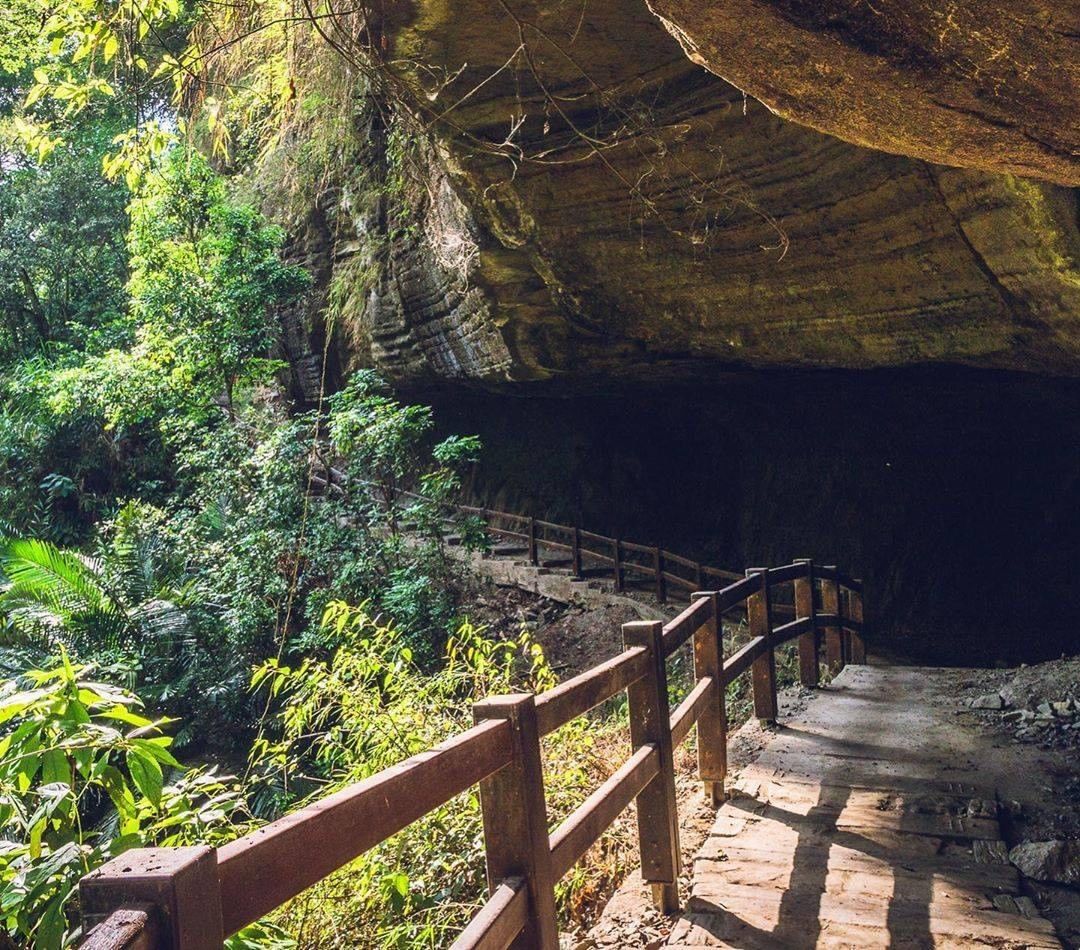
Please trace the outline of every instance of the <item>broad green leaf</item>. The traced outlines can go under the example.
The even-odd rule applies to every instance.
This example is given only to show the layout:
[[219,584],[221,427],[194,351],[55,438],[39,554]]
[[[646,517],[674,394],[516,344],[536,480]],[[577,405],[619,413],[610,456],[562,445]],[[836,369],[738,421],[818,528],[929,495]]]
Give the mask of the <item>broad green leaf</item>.
[[0,723],[5,722],[15,716],[23,713],[40,700],[50,695],[50,690],[44,688],[17,693],[0,703]]
[[44,784],[59,783],[68,783],[71,779],[71,772],[67,757],[63,750],[53,747],[44,753],[42,762],[41,779]]
[[127,751],[126,762],[133,781],[138,790],[157,807],[160,805],[163,785],[163,773],[160,765],[154,757],[137,748],[133,748]]
[[67,924],[64,912],[64,901],[67,897],[66,893],[61,893],[51,901],[41,916],[35,935],[35,944],[39,947],[58,947],[62,945]]
[[152,724],[152,721],[127,709],[125,706],[117,705],[96,714],[100,717],[120,721],[141,728]]
[[160,744],[160,739],[165,739],[168,744],[172,740],[168,737],[159,737],[155,739],[132,739],[133,746],[163,764],[178,768],[182,767],[180,764],[166,747]]
[[42,839],[46,825],[45,819],[41,819],[34,824],[30,829],[28,840],[30,856],[35,860],[41,858],[42,848]]

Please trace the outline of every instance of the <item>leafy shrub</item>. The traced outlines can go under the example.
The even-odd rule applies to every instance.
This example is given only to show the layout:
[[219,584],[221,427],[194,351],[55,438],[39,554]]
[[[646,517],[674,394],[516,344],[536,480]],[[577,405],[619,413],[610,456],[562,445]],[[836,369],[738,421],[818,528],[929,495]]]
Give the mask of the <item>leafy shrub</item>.
[[75,900],[80,877],[131,846],[203,843],[221,839],[241,804],[238,789],[211,771],[183,769],[170,752],[171,738],[160,733],[165,721],[148,719],[137,711],[141,704],[130,692],[88,679],[94,668],[72,664],[65,653],[53,668],[26,672],[24,690],[11,680],[0,684],[0,827],[4,828],[0,849],[0,920],[15,944],[31,943],[46,950],[72,943],[77,929]]
[[[266,794],[287,810],[314,801],[427,749],[472,725],[471,707],[476,700],[493,694],[550,688],[556,681],[540,647],[526,634],[509,641],[494,641],[464,622],[446,644],[443,667],[427,675],[416,664],[407,639],[396,627],[380,623],[364,609],[332,602],[323,619],[323,637],[335,646],[329,659],[304,659],[296,668],[271,660],[257,670],[253,683],[281,701],[278,738],[259,740],[252,749],[252,763]],[[410,947],[447,945],[486,898],[481,816],[475,788],[436,810],[304,893],[273,916],[305,946]],[[602,717],[577,719],[545,740],[546,787],[551,821],[561,820],[613,769],[612,757],[626,755],[618,720]],[[581,888],[596,888],[597,880],[586,873],[569,879],[558,893],[565,912],[575,909]],[[596,849],[608,874],[619,847],[606,836]]]

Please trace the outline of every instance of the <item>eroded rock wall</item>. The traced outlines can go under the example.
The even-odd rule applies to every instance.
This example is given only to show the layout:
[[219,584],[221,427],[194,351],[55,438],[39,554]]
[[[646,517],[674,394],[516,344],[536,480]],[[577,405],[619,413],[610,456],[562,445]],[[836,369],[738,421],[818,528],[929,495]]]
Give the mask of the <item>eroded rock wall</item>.
[[[409,154],[407,194],[331,181],[297,234],[298,257],[316,262],[318,287],[333,289],[293,322],[309,332],[293,334],[292,361],[301,365],[320,345],[321,308],[335,300],[340,365],[373,365],[398,382],[450,377],[496,383],[554,378],[573,380],[712,378],[724,366],[874,368],[945,363],[1073,375],[1080,372],[1080,239],[1074,190],[985,171],[947,168],[859,147],[781,118],[692,61],[643,1],[592,0],[589,4],[420,0],[378,26],[396,91],[421,120],[401,123]],[[359,122],[356,163],[384,182],[398,173],[387,159],[386,141],[396,125]]]
[[1080,183],[1080,129],[1075,119],[1080,100],[1080,6],[1072,0],[755,0],[650,0],[651,5],[693,59],[765,102],[779,114],[851,142],[945,164],[1032,176],[1074,186]]

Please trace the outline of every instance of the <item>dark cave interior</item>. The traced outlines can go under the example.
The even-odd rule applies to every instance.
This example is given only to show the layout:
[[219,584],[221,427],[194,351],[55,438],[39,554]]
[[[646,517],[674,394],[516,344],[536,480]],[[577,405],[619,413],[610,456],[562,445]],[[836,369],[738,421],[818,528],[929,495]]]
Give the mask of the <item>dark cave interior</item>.
[[490,390],[447,387],[408,394],[433,404],[441,431],[480,434],[485,449],[469,483],[470,496],[489,507],[512,510],[664,547],[724,568],[783,563],[800,556],[839,564],[866,581],[870,650],[923,663],[978,665],[1039,661],[1077,650],[1080,595],[1073,567],[1080,563],[1080,381],[950,368],[870,373],[806,372],[720,373],[707,383],[623,384],[577,391],[536,385]]

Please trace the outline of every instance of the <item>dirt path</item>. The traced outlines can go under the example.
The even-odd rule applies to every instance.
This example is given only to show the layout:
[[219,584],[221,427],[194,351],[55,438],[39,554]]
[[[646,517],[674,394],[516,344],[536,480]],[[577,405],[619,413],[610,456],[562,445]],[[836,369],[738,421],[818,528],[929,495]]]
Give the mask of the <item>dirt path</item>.
[[810,701],[804,712],[779,726],[757,760],[745,768],[695,860],[687,912],[670,933],[669,947],[1060,947],[1052,926],[1021,891],[1020,875],[1009,863],[998,819],[997,788],[1017,768],[1034,767],[1029,748],[1015,746],[1007,763],[985,733],[958,722],[952,670],[852,666]]

